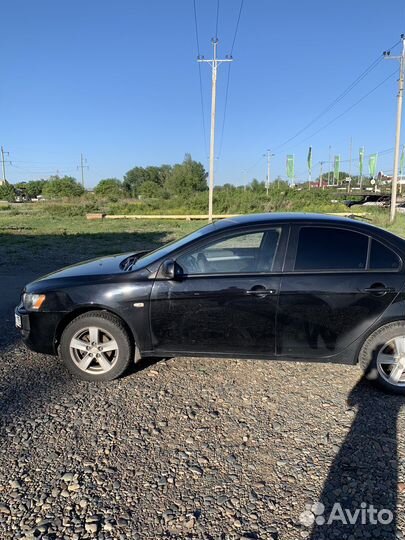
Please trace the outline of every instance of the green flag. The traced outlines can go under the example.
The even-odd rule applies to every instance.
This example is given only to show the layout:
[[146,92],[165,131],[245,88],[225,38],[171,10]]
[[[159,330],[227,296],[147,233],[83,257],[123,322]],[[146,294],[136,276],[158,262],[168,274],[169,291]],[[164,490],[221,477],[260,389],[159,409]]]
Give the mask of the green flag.
[[369,175],[374,178],[376,173],[377,163],[377,154],[371,154],[369,157]]
[[289,179],[294,179],[294,155],[287,155],[286,165],[287,171],[287,175]]
[[334,171],[333,176],[336,181],[340,180],[339,179],[340,165],[340,156],[338,155],[337,154],[334,158]]
[[359,151],[359,175],[362,176],[363,176],[364,155],[364,147],[361,147]]
[[400,160],[400,172],[401,178],[403,175],[404,168],[405,162],[405,146],[403,146]]
[[308,152],[307,162],[308,164],[308,171],[311,176],[312,168],[312,146],[310,146]]

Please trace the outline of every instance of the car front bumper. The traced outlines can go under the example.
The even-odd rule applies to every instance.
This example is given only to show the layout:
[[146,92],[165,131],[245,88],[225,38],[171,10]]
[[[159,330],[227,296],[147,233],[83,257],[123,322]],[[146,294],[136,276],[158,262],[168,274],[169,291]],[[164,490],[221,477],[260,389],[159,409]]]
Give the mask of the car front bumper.
[[28,312],[21,304],[15,308],[15,325],[27,347],[36,352],[53,355],[57,354],[57,327],[64,314],[52,312]]

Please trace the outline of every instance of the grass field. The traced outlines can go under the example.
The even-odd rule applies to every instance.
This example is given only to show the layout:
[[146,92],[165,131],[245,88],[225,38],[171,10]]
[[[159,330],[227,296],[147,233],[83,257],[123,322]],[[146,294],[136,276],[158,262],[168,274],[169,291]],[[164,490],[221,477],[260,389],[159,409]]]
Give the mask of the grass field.
[[[180,237],[204,225],[203,221],[127,220],[109,220],[89,221],[83,216],[57,216],[48,214],[46,204],[39,205],[16,205],[8,210],[0,211],[0,267],[4,270],[9,266],[18,265],[23,262],[40,267],[42,262],[49,265],[50,259],[57,266],[106,254],[153,248]],[[370,222],[388,229],[397,234],[405,237],[405,216],[400,214],[392,226],[388,226],[388,210],[366,207],[353,207],[352,212],[366,212]]]

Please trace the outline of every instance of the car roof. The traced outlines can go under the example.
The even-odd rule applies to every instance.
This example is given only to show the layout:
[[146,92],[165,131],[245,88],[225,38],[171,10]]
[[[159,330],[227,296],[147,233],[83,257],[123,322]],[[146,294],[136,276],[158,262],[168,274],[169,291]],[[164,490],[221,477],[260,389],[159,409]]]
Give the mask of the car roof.
[[331,225],[344,225],[361,230],[367,234],[373,234],[384,237],[392,242],[403,244],[405,240],[390,232],[377,226],[347,217],[326,214],[310,213],[263,213],[261,214],[250,214],[237,216],[225,219],[215,222],[215,228],[230,228],[247,225],[255,225],[277,223],[290,223],[288,224],[301,223]]

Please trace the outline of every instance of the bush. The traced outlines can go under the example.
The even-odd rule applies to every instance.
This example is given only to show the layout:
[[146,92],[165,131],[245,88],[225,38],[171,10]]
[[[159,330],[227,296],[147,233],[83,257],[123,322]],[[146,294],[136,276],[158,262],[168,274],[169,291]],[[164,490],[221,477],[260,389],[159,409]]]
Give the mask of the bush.
[[61,178],[58,176],[52,176],[50,180],[46,182],[43,188],[42,193],[45,198],[56,199],[66,197],[76,197],[81,196],[84,192],[84,188],[79,184],[75,178],[66,176]]
[[14,202],[15,200],[15,187],[8,183],[4,183],[6,184],[0,186],[0,200],[5,200],[9,202]]
[[110,178],[108,179],[104,179],[100,181],[94,190],[95,194],[100,197],[104,197],[110,200],[117,200],[124,197],[124,190],[122,182],[116,178]]

